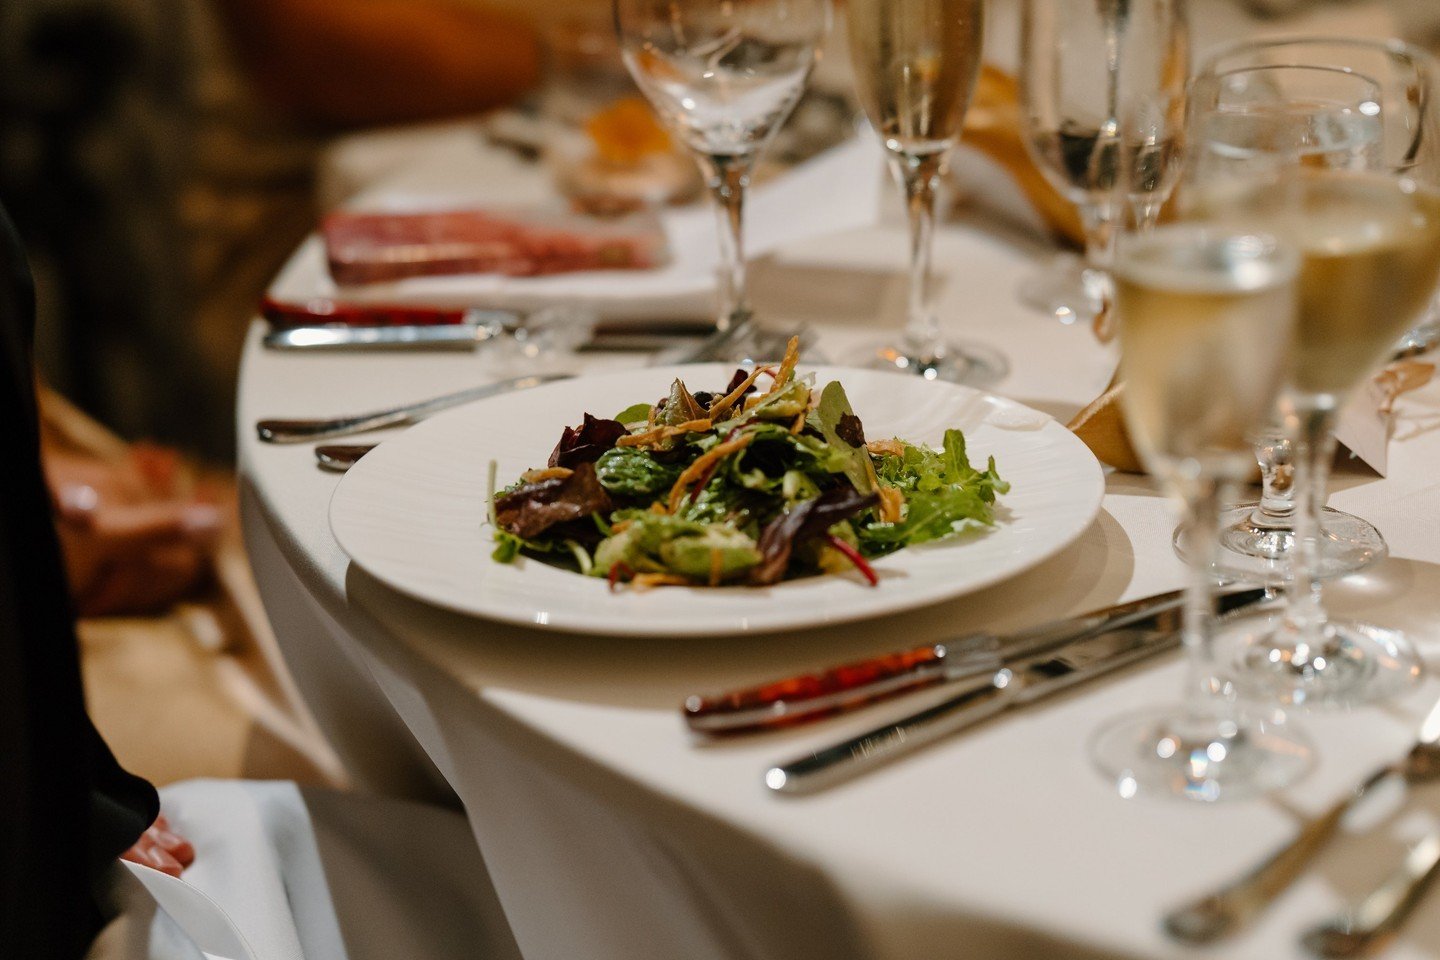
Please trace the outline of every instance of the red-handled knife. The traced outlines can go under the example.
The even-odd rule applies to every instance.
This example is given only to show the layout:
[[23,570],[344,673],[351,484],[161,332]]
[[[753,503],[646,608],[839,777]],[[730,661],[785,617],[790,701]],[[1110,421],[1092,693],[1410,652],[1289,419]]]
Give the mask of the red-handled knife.
[[[825,717],[903,693],[963,679],[988,677],[1006,664],[1048,654],[1067,645],[1180,607],[1184,598],[1178,590],[1126,603],[1007,635],[975,634],[952,641],[898,652],[735,691],[686,697],[682,708],[688,727],[700,733],[719,735],[775,729]],[[1218,602],[1223,610],[1259,600],[1263,591],[1243,588],[1222,594]]]

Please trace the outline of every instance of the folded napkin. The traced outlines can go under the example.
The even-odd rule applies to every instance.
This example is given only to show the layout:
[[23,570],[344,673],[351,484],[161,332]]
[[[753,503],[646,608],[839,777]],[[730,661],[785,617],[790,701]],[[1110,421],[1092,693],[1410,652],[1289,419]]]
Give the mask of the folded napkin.
[[[1359,390],[1342,411],[1337,424],[1336,436],[1344,446],[1383,477],[1389,464],[1386,451],[1393,425],[1393,406],[1401,395],[1425,387],[1434,377],[1436,364],[1407,359],[1389,364],[1371,380],[1367,389]],[[1129,438],[1120,405],[1124,389],[1124,382],[1114,381],[1103,393],[1074,417],[1067,425],[1091,450],[1100,461],[1122,472],[1141,473],[1145,470]]]

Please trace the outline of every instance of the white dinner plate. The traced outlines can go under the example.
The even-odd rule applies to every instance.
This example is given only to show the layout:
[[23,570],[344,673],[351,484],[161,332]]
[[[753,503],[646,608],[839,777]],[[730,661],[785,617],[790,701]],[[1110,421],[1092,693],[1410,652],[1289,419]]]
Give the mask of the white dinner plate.
[[364,570],[405,594],[444,608],[495,620],[573,632],[613,635],[718,635],[808,627],[890,614],[982,589],[1035,566],[1075,542],[1097,515],[1103,493],[1103,474],[1094,456],[1071,432],[1042,412],[971,389],[888,373],[842,368],[818,368],[817,384],[840,379],[870,439],[894,436],[939,447],[945,428],[963,428],[973,463],[992,455],[1012,490],[1000,498],[999,524],[991,530],[899,551],[873,562],[881,584],[871,588],[857,574],[816,576],[765,587],[610,589],[604,581],[521,557],[511,565],[493,561],[486,497],[488,463],[496,460],[501,487],[529,468],[544,465],[564,426],[578,424],[585,412],[609,418],[630,405],[663,397],[677,375],[695,390],[720,388],[734,369],[720,364],[644,369],[579,378],[488,399],[440,414],[381,444],[347,472],[332,497],[329,522],[342,549]]

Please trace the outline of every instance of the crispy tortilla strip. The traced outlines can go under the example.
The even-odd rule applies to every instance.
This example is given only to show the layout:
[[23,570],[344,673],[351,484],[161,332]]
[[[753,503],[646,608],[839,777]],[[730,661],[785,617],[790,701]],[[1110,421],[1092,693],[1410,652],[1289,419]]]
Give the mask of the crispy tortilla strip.
[[708,411],[709,419],[713,422],[719,419],[720,415],[726,412],[738,402],[767,368],[762,366],[757,366],[757,368],[728,394],[712,403]]
[[698,419],[672,426],[660,426],[635,434],[628,435],[619,439],[616,444],[617,447],[629,447],[650,446],[672,437],[694,432],[704,432],[712,429],[712,419]]
[[872,454],[877,455],[902,457],[904,453],[904,444],[897,439],[870,440],[866,445],[868,451]]
[[897,523],[901,521],[904,501],[903,493],[897,488],[881,485],[876,488],[880,499],[877,505],[877,512],[881,521],[888,523]]
[[721,550],[712,547],[710,554],[710,565],[708,581],[709,586],[714,587],[720,584],[723,571],[723,554]]
[[695,584],[688,578],[674,574],[662,573],[642,572],[637,574],[629,581],[631,586],[637,590],[643,590],[661,586],[691,586]]
[[711,466],[730,454],[745,448],[753,441],[755,434],[749,433],[719,444],[700,456],[685,469],[675,482],[669,496],[669,513],[676,513],[690,485],[707,473]]
[[528,470],[521,474],[521,479],[528,483],[538,482],[549,479],[564,479],[570,477],[573,473],[572,469],[564,467],[548,467]]
[[799,359],[799,336],[795,335],[788,339],[786,351],[779,370],[773,377],[771,387],[767,394],[775,392],[787,384],[793,375]]
[[797,414],[795,421],[794,419],[789,430],[790,434],[797,435],[802,431],[806,423],[808,411],[803,411]]

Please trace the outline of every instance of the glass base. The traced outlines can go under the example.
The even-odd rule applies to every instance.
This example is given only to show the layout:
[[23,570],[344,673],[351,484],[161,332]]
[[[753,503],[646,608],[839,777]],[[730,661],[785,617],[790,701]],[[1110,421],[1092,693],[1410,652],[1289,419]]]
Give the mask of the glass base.
[[885,341],[867,344],[850,358],[854,364],[865,368],[891,371],[975,387],[993,386],[1008,374],[1010,367],[1004,355],[987,346],[973,342],[946,341],[943,357],[926,359],[904,343]]
[[[1295,544],[1293,528],[1258,526],[1252,519],[1259,502],[1252,501],[1234,505],[1221,513],[1220,551],[1211,569],[1221,578],[1279,586],[1288,580]],[[1388,556],[1388,546],[1377,528],[1362,518],[1328,507],[1322,513],[1317,578],[1326,579],[1348,575]],[[1195,558],[1189,546],[1188,529],[1183,525],[1176,529],[1172,542],[1177,555],[1188,564],[1194,564]]]
[[1311,763],[1312,752],[1304,737],[1280,722],[1238,717],[1217,705],[1214,709],[1194,713],[1178,705],[1150,708],[1115,719],[1097,731],[1090,748],[1095,763],[1123,798],[1154,797],[1204,802],[1238,800],[1258,796],[1288,785],[1305,773]]
[[1419,679],[1423,669],[1419,658],[1402,632],[1368,624],[1344,621],[1326,622],[1317,641],[1301,642],[1297,631],[1286,622],[1283,611],[1228,619],[1217,628],[1215,647],[1217,658],[1242,694],[1288,705],[1317,709],[1346,709],[1394,699]]
[[1076,254],[1062,253],[1054,256],[1042,266],[1025,277],[1020,284],[1018,296],[1023,305],[1050,315],[1064,324],[1090,323],[1103,308],[1105,279],[1103,272],[1090,268],[1084,258]]

